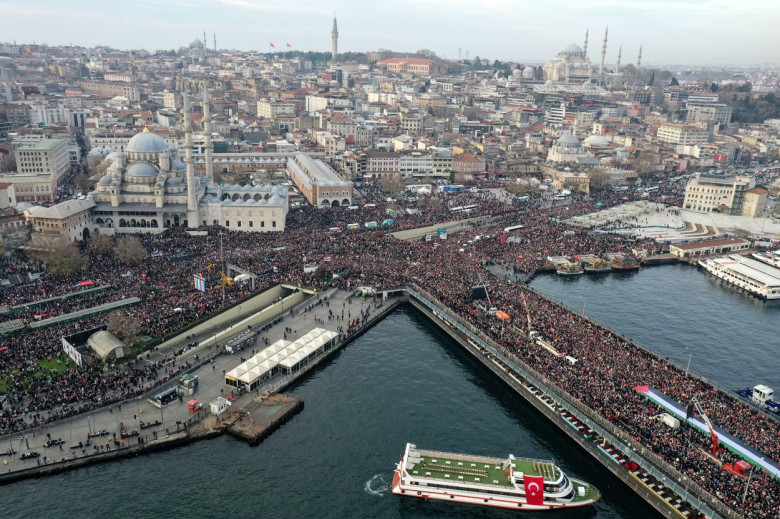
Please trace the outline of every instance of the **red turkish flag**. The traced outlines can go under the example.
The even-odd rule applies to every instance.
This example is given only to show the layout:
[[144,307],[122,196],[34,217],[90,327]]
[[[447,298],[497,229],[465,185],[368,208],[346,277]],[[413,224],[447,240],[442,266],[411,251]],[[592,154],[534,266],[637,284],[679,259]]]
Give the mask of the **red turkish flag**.
[[530,476],[524,475],[524,484],[526,495],[526,502],[530,505],[542,505],[544,499],[543,495],[544,485],[544,480],[543,476]]

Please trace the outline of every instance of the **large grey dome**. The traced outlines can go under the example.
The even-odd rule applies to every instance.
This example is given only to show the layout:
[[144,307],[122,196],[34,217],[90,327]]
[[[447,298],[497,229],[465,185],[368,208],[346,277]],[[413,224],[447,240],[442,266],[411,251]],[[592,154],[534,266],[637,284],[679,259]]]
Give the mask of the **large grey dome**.
[[138,162],[129,166],[126,170],[125,175],[131,177],[156,177],[158,173],[157,169],[153,166],[147,163],[143,162]]
[[128,143],[127,152],[144,153],[156,153],[164,151],[168,149],[168,147],[164,140],[159,136],[146,130],[143,133],[139,133],[132,137]]

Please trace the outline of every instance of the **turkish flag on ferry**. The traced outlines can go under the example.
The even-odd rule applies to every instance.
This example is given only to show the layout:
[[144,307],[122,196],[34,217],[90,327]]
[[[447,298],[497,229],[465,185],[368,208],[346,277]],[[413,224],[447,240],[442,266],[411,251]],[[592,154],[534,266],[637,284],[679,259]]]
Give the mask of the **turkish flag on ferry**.
[[524,484],[527,504],[532,505],[542,505],[544,499],[543,495],[544,485],[544,476],[532,476],[524,475]]

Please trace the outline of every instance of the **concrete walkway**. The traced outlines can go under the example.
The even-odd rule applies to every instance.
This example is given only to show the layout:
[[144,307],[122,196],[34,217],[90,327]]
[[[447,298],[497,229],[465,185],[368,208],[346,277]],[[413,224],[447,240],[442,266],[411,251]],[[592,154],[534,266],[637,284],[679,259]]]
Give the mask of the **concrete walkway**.
[[[358,318],[362,311],[372,306],[371,301],[360,298],[349,298],[350,293],[332,289],[318,296],[324,301],[320,306],[316,295],[293,309],[294,315],[286,311],[281,321],[262,333],[252,347],[227,355],[218,355],[212,346],[191,349],[175,359],[176,365],[187,361],[194,362],[196,354],[200,360],[213,356],[213,360],[191,372],[199,377],[199,387],[192,397],[185,396],[161,409],[152,404],[147,400],[162,389],[155,390],[144,396],[39,427],[32,431],[0,438],[0,454],[12,448],[16,454],[2,456],[2,473],[35,468],[46,461],[47,465],[75,458],[80,458],[121,448],[120,425],[129,431],[137,430],[145,443],[172,436],[193,416],[187,406],[187,401],[194,397],[204,405],[203,415],[208,412],[208,404],[221,395],[227,396],[233,388],[225,385],[224,372],[229,371],[251,356],[251,348],[262,350],[266,344],[260,338],[267,338],[270,344],[285,337],[285,328],[291,328],[292,332],[287,334],[287,340],[295,340],[316,327],[337,331],[339,326],[346,328],[349,317]],[[61,446],[43,447],[48,438],[64,440]],[[21,460],[20,455],[29,451],[40,453],[40,458]],[[240,407],[254,395],[245,395],[233,403]],[[125,439],[125,446],[138,444],[139,438],[135,436]],[[148,423],[159,421],[159,425],[141,429],[141,421]],[[165,384],[163,388],[174,387],[178,381],[178,377]],[[89,434],[91,438],[91,445],[78,448],[79,442],[86,443]],[[93,436],[101,429],[109,433],[100,437]],[[279,377],[270,380],[270,385],[279,384]],[[328,319],[330,309],[338,319]],[[260,394],[267,389],[267,385],[259,388]],[[168,352],[156,352],[154,356],[161,356]],[[315,305],[308,312],[303,309]],[[372,307],[371,314],[377,313]],[[341,321],[342,310],[345,317]]]

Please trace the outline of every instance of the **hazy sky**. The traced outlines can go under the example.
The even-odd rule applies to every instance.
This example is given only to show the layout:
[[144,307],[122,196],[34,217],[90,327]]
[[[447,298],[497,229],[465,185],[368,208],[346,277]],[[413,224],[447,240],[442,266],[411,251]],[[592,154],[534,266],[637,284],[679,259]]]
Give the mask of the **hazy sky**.
[[586,28],[591,32],[588,53],[592,61],[599,62],[605,26],[610,26],[606,63],[614,63],[619,45],[623,48],[622,64],[635,63],[639,45],[644,44],[642,65],[716,63],[749,64],[780,61],[777,30],[780,25],[780,1],[774,0],[399,0],[378,2],[374,0],[99,0],[0,0],[0,41],[85,45],[107,44],[119,48],[170,49],[185,46],[206,31],[212,47],[212,33],[216,32],[218,47],[266,51],[270,41],[283,50],[288,42],[296,49],[330,51],[330,29],[335,11],[339,20],[339,51],[367,51],[382,48],[411,52],[427,47],[443,57],[456,58],[459,51],[491,60],[545,61],[571,42],[582,45]]

